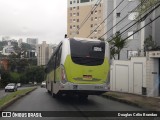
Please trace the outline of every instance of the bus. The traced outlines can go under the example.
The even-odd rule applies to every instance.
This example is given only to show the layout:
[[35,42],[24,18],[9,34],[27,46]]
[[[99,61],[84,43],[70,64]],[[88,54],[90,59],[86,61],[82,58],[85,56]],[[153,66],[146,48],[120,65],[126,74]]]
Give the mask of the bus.
[[109,44],[105,42],[98,40],[89,39],[85,38],[65,38],[56,48],[53,53],[47,65],[46,66],[46,88],[50,94],[54,97],[66,94],[67,95],[74,95],[79,96],[79,98],[85,99],[90,95],[98,95],[108,91],[109,89],[109,67],[110,69],[109,61],[110,57]]

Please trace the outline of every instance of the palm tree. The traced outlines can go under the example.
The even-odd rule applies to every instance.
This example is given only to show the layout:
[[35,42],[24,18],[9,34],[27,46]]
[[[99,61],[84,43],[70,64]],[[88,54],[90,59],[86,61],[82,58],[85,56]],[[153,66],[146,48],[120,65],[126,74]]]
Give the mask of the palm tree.
[[120,58],[120,53],[122,49],[126,46],[127,42],[127,41],[122,39],[120,32],[117,32],[113,38],[109,41],[111,54],[111,58],[115,58],[116,53],[118,56],[118,61]]

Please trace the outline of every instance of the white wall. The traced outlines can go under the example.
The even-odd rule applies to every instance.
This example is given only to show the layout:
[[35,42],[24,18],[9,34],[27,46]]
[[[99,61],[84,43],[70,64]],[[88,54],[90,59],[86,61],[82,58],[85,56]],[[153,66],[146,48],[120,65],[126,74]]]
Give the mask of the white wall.
[[111,84],[111,90],[114,91],[118,91],[132,93],[138,94],[142,95],[142,87],[146,88],[146,58],[144,57],[134,57],[130,59],[132,60],[126,61],[118,60],[114,60],[112,65],[111,66],[111,78],[110,76]]

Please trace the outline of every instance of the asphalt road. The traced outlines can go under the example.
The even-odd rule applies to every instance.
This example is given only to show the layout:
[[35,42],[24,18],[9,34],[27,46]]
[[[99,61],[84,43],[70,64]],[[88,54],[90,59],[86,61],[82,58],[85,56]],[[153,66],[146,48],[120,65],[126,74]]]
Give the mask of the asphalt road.
[[[26,96],[17,101],[5,110],[6,111],[77,111],[81,113],[82,113],[82,117],[78,117],[74,118],[66,117],[42,118],[38,118],[36,119],[39,120],[43,119],[44,120],[76,120],[102,120],[116,120],[114,119],[121,120],[117,117],[118,118],[105,118],[103,117],[99,118],[87,117],[83,116],[83,112],[88,111],[145,111],[145,110],[141,108],[135,107],[125,104],[107,99],[100,96],[90,96],[88,97],[88,101],[81,101],[76,97],[62,97],[57,99],[53,98],[49,93],[48,94],[45,88],[40,88],[40,87],[34,91]],[[25,119],[29,120],[32,118],[0,118],[2,120],[25,120]],[[123,117],[121,119],[125,120],[127,119]],[[37,118],[33,118],[33,120],[34,120]],[[151,120],[151,118],[147,119],[150,120]]]

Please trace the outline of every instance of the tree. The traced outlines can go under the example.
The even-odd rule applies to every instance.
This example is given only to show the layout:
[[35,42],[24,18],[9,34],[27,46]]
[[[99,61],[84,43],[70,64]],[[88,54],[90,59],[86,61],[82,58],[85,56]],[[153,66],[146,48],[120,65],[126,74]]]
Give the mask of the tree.
[[144,51],[157,50],[159,50],[160,49],[159,45],[158,47],[155,41],[154,41],[151,35],[149,37],[145,39],[144,44]]
[[38,82],[38,83],[43,81],[44,79],[45,74],[44,69],[42,66],[33,66],[35,67],[31,66],[33,67],[28,67],[25,72],[25,73],[21,75],[20,80],[22,83],[35,82],[35,81]]
[[152,10],[152,12],[146,12],[150,9],[149,8],[155,7],[159,1],[160,0],[144,0],[146,1],[142,0],[139,0],[141,4],[140,8],[139,6],[137,10],[137,12],[140,14],[137,16],[138,20],[142,21],[144,20],[155,10]]
[[122,49],[126,46],[127,42],[127,41],[122,39],[120,32],[118,32],[114,35],[116,36],[112,36],[114,37],[109,41],[111,54],[111,58],[115,58],[116,53],[118,56],[118,61],[120,58],[120,53]]

